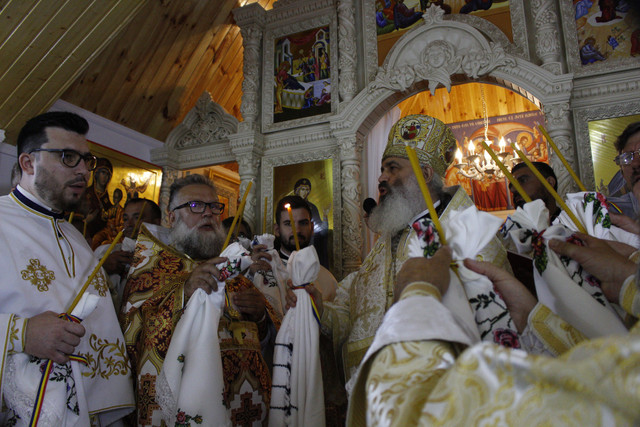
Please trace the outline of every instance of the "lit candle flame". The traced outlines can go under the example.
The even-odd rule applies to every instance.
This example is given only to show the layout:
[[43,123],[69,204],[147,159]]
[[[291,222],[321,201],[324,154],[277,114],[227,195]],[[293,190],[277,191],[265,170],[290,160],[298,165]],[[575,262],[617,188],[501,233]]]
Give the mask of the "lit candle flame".
[[504,137],[501,137],[499,141],[499,146],[500,152],[505,152],[506,143]]
[[461,148],[457,148],[455,156],[456,159],[458,164],[462,163],[462,153],[460,149]]
[[488,151],[484,151],[484,154],[485,164],[490,164],[491,160],[490,155],[486,152]]
[[470,155],[476,154],[475,153],[475,147],[473,143],[473,141],[469,141],[468,150]]
[[288,203],[284,205],[285,209],[287,209],[289,217],[291,227],[294,238],[296,249],[298,251],[300,250],[300,246],[296,230],[292,212],[291,207],[292,206]]

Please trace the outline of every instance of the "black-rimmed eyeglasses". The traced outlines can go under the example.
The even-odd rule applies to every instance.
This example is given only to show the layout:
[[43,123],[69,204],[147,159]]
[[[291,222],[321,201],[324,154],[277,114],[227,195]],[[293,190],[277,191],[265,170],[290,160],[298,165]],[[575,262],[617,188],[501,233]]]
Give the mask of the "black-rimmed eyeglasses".
[[29,150],[29,154],[36,152],[45,152],[60,153],[62,163],[66,166],[72,168],[76,167],[80,162],[82,160],[84,160],[86,166],[89,171],[93,171],[97,165],[97,157],[91,154],[83,154],[75,150],[69,149],[52,149],[38,148],[30,151]]
[[171,209],[173,211],[187,207],[189,207],[191,212],[195,214],[202,214],[205,210],[208,205],[211,211],[214,215],[218,215],[222,214],[224,210],[225,204],[218,202],[212,202],[194,201],[190,201]]

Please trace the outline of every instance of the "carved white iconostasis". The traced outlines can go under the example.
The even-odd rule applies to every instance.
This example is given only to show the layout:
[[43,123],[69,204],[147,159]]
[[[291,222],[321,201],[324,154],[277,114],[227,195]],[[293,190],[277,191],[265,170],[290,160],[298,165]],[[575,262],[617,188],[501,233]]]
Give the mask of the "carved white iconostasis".
[[[161,202],[177,170],[237,160],[241,182],[240,195],[253,179],[244,217],[259,231],[267,197],[267,223],[273,223],[274,168],[331,158],[333,182],[332,225],[332,270],[338,279],[358,268],[363,258],[362,187],[366,184],[362,173],[363,145],[369,131],[386,112],[403,100],[421,91],[471,82],[481,82],[499,85],[519,93],[541,107],[546,119],[545,127],[568,161],[588,187],[594,187],[587,121],[600,118],[640,113],[639,61],[635,59],[612,63],[611,67],[574,71],[576,48],[566,32],[573,31],[570,0],[510,0],[509,6],[513,32],[513,43],[493,24],[477,16],[463,15],[444,16],[441,9],[431,6],[423,16],[423,21],[409,30],[394,44],[381,67],[377,66],[375,0],[278,0],[268,12],[256,3],[234,10],[234,18],[241,29],[244,47],[244,75],[241,111],[243,121],[237,122],[204,94],[182,124],[172,132],[165,147],[154,152],[152,161],[164,167]],[[302,110],[311,97],[320,100],[326,87],[330,87],[331,108],[293,112],[284,119],[276,118],[278,106]],[[302,66],[310,56],[329,67],[315,69],[316,80],[301,81],[301,88],[293,82],[285,96],[285,81],[297,73],[304,73]],[[559,178],[561,194],[576,189],[568,173],[555,155],[551,154],[551,163]]]

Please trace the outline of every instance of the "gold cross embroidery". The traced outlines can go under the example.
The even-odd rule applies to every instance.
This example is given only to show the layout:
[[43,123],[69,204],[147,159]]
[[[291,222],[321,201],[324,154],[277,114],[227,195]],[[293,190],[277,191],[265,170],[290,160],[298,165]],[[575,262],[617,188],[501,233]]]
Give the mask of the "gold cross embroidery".
[[49,286],[55,278],[54,272],[41,265],[39,259],[30,259],[29,264],[26,269],[21,271],[22,279],[25,280],[29,280],[31,284],[37,287],[38,291],[43,292],[48,291]]

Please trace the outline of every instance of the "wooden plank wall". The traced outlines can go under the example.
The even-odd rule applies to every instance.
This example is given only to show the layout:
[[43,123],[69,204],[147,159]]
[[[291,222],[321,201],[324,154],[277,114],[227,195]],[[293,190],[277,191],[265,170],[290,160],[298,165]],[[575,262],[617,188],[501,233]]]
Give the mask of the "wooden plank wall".
[[410,114],[425,114],[439,119],[445,123],[452,123],[480,119],[484,117],[482,105],[482,96],[481,85],[483,89],[486,103],[487,115],[489,117],[539,110],[537,106],[526,98],[512,91],[496,85],[476,83],[469,83],[462,85],[453,86],[450,93],[444,88],[438,88],[433,96],[427,90],[405,100],[398,104],[403,116]]
[[86,67],[148,1],[106,0],[95,1],[79,0],[58,1],[54,0],[6,0],[0,2],[0,105],[0,128],[6,129],[8,143],[14,143],[17,133],[27,119],[47,110]]
[[[239,119],[242,88],[243,51],[240,30],[234,23],[231,10],[256,0],[165,0],[149,2],[120,35],[62,96],[64,100],[159,140],[164,141],[171,130],[182,121],[204,91],[211,92],[213,100]],[[258,4],[269,10],[275,0],[259,0]]]

